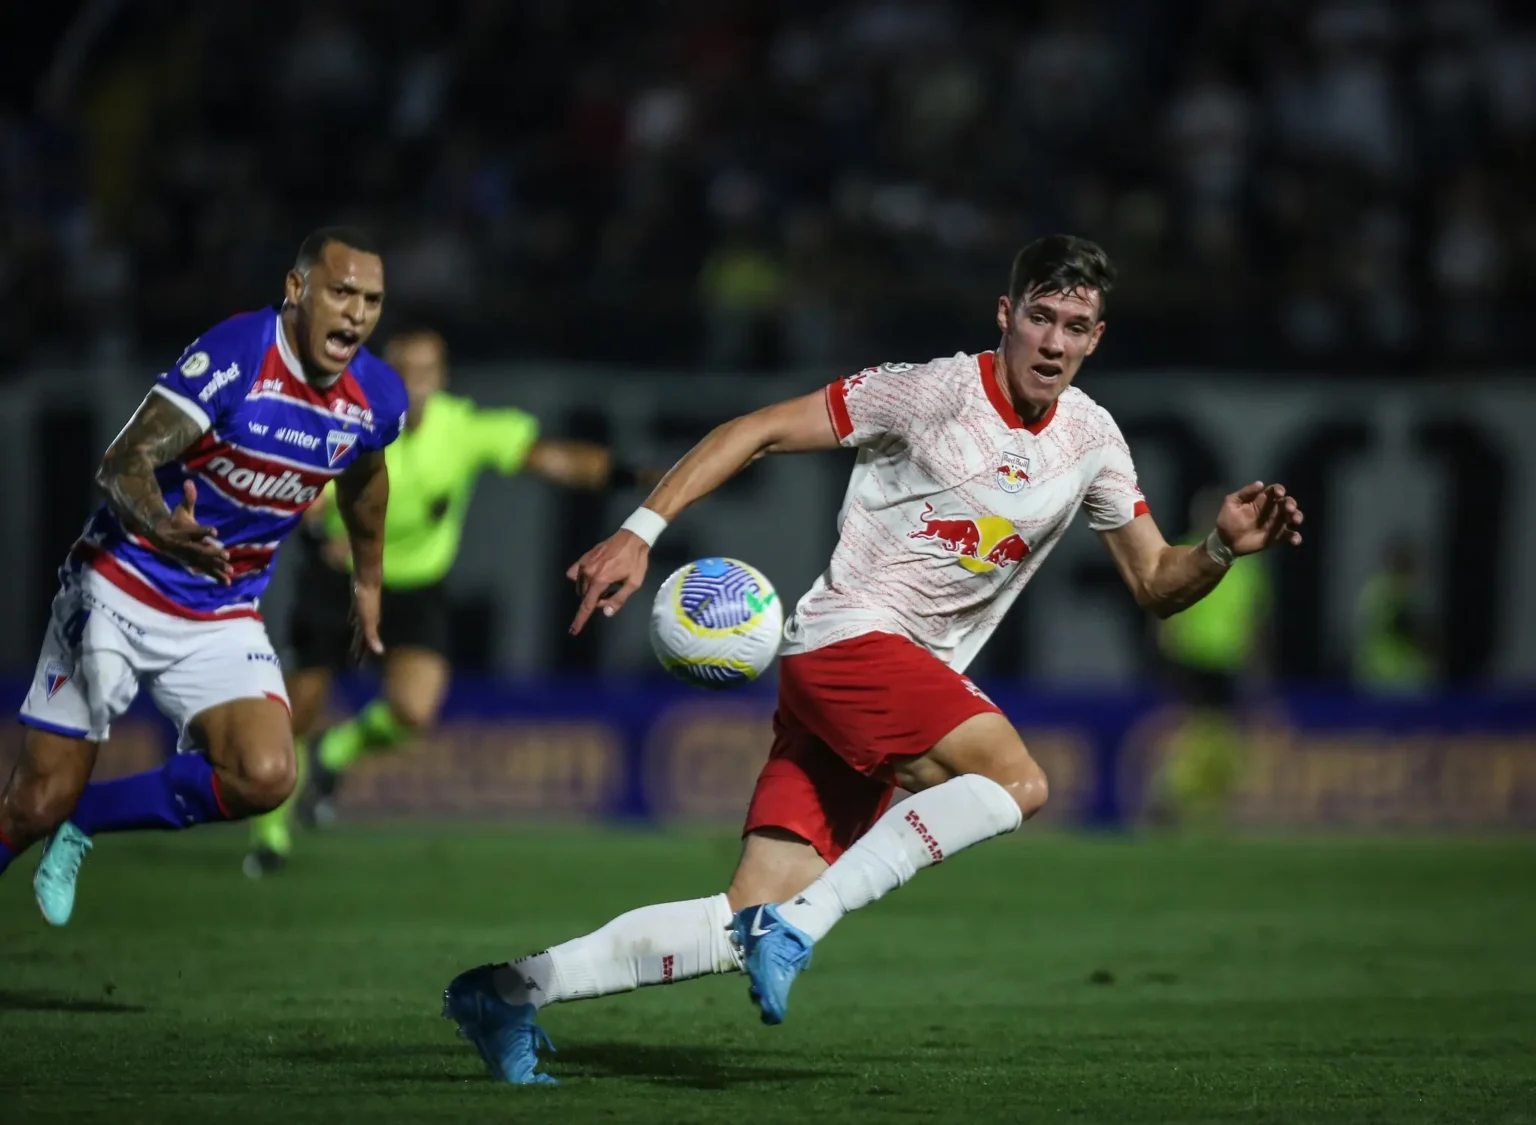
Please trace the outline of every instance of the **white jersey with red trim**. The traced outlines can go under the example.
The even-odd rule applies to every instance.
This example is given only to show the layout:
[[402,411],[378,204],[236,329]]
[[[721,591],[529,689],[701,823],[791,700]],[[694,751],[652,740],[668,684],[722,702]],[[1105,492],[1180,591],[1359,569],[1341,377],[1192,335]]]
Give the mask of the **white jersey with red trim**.
[[1147,511],[1127,444],[1109,413],[1076,387],[1069,387],[1041,420],[1027,425],[1012,408],[996,376],[994,352],[977,355],[959,354],[920,365],[888,364],[840,379],[825,390],[829,412],[840,443],[860,450],[839,517],[839,540],[828,567],[800,601],[785,627],[784,655],[794,655],[870,632],[890,632],[908,637],[957,670],[964,671],[1082,506],[1087,507],[1090,526],[1101,531],[1121,527]]

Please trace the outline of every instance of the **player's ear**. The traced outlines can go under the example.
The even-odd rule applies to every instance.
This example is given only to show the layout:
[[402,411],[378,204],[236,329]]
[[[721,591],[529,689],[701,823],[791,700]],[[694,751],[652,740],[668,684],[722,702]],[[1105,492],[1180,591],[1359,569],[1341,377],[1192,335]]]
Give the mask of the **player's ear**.
[[997,315],[996,319],[999,330],[1006,334],[1009,328],[1011,316],[1011,300],[1007,295],[1003,295],[998,298]]
[[1096,322],[1092,330],[1089,343],[1084,355],[1091,355],[1096,349],[1106,328],[1106,322],[1101,319]]
[[297,306],[302,303],[307,287],[307,275],[296,269],[288,272],[285,279],[285,296],[287,303]]

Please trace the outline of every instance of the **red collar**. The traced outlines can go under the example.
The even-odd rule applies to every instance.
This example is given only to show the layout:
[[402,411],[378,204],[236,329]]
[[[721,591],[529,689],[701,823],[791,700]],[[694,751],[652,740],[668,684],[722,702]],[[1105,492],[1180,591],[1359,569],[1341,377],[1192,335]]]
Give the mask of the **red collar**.
[[989,351],[980,354],[977,358],[984,390],[989,400],[1005,424],[1013,429],[1023,429],[1037,436],[1054,418],[1058,403],[1054,401],[1042,417],[1033,423],[1026,423],[1018,414],[1005,393],[999,380],[995,375],[995,352]]

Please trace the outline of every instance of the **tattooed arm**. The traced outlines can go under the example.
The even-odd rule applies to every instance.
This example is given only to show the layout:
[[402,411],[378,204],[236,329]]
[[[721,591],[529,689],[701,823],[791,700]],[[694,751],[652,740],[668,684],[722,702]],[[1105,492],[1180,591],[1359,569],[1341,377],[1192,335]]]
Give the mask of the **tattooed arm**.
[[94,479],[126,530],[149,542],[155,549],[191,567],[228,582],[230,574],[229,556],[214,537],[215,529],[197,524],[194,514],[196,490],[191,480],[185,483],[183,498],[174,511],[168,508],[155,475],[156,469],[176,459],[202,435],[200,424],[162,395],[151,393],[108,449]]
[[363,453],[335,481],[335,501],[349,533],[353,562],[353,610],[356,629],[355,648],[360,656],[363,647],[376,654],[384,651],[378,634],[383,573],[384,527],[389,491],[388,475],[383,451]]

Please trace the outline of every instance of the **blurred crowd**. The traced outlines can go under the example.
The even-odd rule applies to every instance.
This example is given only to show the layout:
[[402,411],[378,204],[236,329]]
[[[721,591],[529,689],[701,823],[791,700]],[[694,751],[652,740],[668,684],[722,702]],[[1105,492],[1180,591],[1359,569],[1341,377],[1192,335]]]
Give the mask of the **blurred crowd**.
[[0,122],[0,370],[51,361],[163,357],[223,315],[277,299],[281,277],[307,228],[340,219],[373,226],[387,245],[391,318],[438,322],[463,356],[552,357],[717,369],[860,364],[986,346],[1012,251],[1035,235],[1063,229],[1101,239],[1122,267],[1103,353],[1113,364],[1444,373],[1531,362],[1536,350],[1518,315],[1536,293],[1536,5],[1508,0],[995,0],[518,0],[371,0],[94,0],[53,13],[58,34],[27,49],[37,73]]

